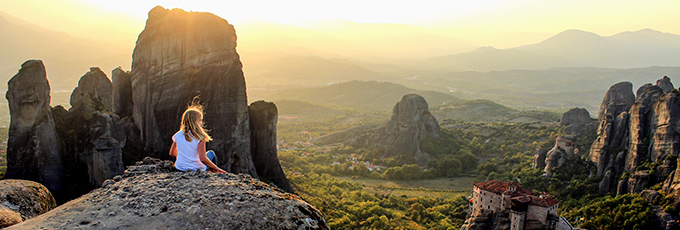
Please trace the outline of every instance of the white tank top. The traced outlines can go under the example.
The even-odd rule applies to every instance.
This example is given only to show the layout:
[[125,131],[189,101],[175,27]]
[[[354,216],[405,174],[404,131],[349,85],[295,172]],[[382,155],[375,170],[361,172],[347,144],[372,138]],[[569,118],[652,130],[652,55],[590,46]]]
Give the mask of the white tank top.
[[176,143],[177,151],[177,155],[175,163],[175,168],[182,171],[193,170],[198,170],[205,171],[207,168],[200,160],[198,153],[198,146],[200,141],[195,138],[190,134],[191,138],[191,141],[187,141],[184,135],[184,131],[180,130],[172,136],[172,140]]

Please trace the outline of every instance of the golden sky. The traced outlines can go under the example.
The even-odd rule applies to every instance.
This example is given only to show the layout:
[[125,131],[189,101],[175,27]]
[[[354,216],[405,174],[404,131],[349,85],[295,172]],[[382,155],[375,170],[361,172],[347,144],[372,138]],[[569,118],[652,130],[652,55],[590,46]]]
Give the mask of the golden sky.
[[[309,0],[264,1],[258,0],[223,1],[209,0],[172,0],[168,1],[144,0],[3,0],[0,4],[0,10],[40,25],[80,36],[85,35],[97,39],[111,39],[112,34],[135,38],[143,28],[147,12],[156,5],[161,5],[166,8],[181,8],[187,10],[212,12],[226,19],[235,25],[261,20],[289,24],[303,27],[322,21],[341,19],[367,23],[388,23],[409,24],[432,28],[449,29],[471,29],[479,31],[516,31],[555,34],[568,29],[578,29],[592,32],[605,36],[625,31],[632,31],[649,28],[669,33],[680,34],[680,0],[572,0],[566,1],[544,0],[423,0],[418,1],[388,0],[345,0],[341,1]],[[100,33],[92,33],[98,28],[105,30]]]

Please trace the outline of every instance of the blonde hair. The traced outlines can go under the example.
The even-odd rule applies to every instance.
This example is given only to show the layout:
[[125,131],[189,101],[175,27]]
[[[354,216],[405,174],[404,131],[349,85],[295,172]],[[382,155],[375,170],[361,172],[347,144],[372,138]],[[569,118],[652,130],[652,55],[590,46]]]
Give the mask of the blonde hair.
[[191,141],[192,137],[207,142],[214,140],[206,133],[210,130],[205,129],[199,122],[203,117],[203,109],[201,105],[196,103],[192,103],[186,110],[183,114],[180,126],[180,130],[184,131],[184,135],[187,141]]

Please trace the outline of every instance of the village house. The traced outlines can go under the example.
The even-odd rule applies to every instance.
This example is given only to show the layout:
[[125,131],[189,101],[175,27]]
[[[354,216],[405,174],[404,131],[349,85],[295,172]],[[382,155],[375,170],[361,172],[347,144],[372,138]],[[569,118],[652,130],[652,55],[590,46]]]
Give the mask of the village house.
[[519,183],[513,182],[505,182],[497,180],[478,182],[473,184],[473,194],[471,200],[471,213],[474,215],[482,212],[487,209],[491,213],[496,213],[504,211],[509,212],[511,230],[523,230],[528,222],[533,221],[537,221],[546,226],[560,226],[564,218],[559,218],[558,211],[558,207],[559,201],[555,199],[547,194],[535,195],[530,191],[521,187]]

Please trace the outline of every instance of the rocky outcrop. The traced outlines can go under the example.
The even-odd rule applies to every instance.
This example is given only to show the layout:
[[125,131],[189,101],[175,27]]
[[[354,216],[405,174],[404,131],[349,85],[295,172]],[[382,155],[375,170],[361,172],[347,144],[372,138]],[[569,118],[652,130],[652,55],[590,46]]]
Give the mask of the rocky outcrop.
[[[669,193],[676,194],[678,186],[676,167],[680,144],[680,93],[674,89],[668,77],[657,80],[656,85],[648,84],[643,85],[638,89],[635,102],[628,110],[622,111],[626,106],[628,100],[621,99],[630,96],[612,96],[611,90],[617,87],[619,92],[613,95],[627,95],[620,92],[623,87],[621,83],[614,85],[606,95],[601,108],[604,113],[600,120],[600,127],[598,131],[598,137],[591,147],[590,155],[591,159],[598,167],[598,174],[601,178],[600,187],[600,192],[608,192],[613,186],[614,179],[620,177],[623,172],[629,172],[631,176],[619,182],[617,193],[636,193],[642,191],[648,182],[666,179],[662,188]],[[654,177],[650,178],[646,170],[651,170],[647,167],[641,168],[646,171],[637,171],[644,162],[656,163]],[[620,98],[619,103],[608,102],[612,98]]]
[[148,158],[136,165],[129,167],[122,176],[106,181],[103,187],[58,207],[49,212],[14,226],[8,229],[70,229],[93,228],[140,229],[329,229],[321,213],[314,207],[294,195],[282,192],[245,174],[236,175],[231,173],[221,174],[197,171],[185,172],[174,171],[172,162]]
[[555,168],[559,167],[564,164],[567,159],[571,158],[574,154],[574,144],[575,136],[566,136],[564,137],[558,137],[556,140],[555,146],[550,150],[546,153],[544,172],[549,172]]
[[8,179],[4,180],[0,180],[0,227],[4,228],[34,217],[46,212],[56,207],[55,199],[47,188],[41,184],[31,181],[23,180]]
[[660,161],[671,155],[676,156],[680,153],[680,92],[674,90],[659,97],[658,101],[654,104],[653,109],[654,115],[651,120],[652,133],[649,150],[650,158],[653,161]]
[[657,80],[656,82],[656,86],[657,86],[663,90],[663,93],[667,93],[673,90],[674,88],[673,84],[671,82],[670,77],[669,79],[666,75],[662,78]]
[[246,173],[258,177],[250,153],[250,136],[248,108],[245,83],[239,56],[236,52],[236,34],[233,26],[226,21],[210,13],[196,12],[186,12],[180,9],[167,10],[159,6],[150,11],[144,31],[139,35],[133,55],[133,60],[131,73],[134,121],[139,129],[141,138],[145,144],[145,153],[164,159],[169,159],[168,152],[171,142],[170,136],[178,130],[182,112],[195,96],[199,95],[204,105],[204,122],[214,140],[207,144],[207,148],[216,151],[218,166],[232,173]]
[[594,121],[590,116],[589,112],[584,108],[573,108],[563,114],[560,120],[560,125],[565,126],[564,133],[570,135],[580,135],[582,131],[584,125],[586,125]]
[[133,103],[132,98],[132,85],[130,73],[125,71],[118,67],[112,71],[112,108],[109,110],[122,118],[132,116]]
[[[630,124],[629,131],[630,135],[629,148],[628,146],[629,152],[626,159],[625,170],[627,171],[631,171],[638,167],[643,160],[648,158],[649,137],[651,130],[652,109],[658,98],[663,93],[662,89],[656,86],[651,86],[639,95],[637,100],[630,110]],[[640,92],[642,87],[637,91]]]
[[64,170],[59,151],[57,134],[50,106],[50,87],[42,60],[30,60],[23,63],[18,73],[9,80],[6,96],[8,101],[11,118],[7,148],[7,170],[5,178],[22,179],[40,182],[56,195],[61,194],[63,188]]
[[[628,130],[629,113],[627,112],[634,103],[635,97],[632,92],[632,83],[628,82],[622,82],[611,86],[605,95],[598,116],[598,120],[600,124],[597,132],[598,136],[592,145],[590,151],[590,159],[597,164],[597,176],[603,176],[608,171],[614,171],[611,174],[617,175],[621,173],[623,165],[615,162],[615,157],[622,154],[624,150],[623,142],[627,137]],[[601,185],[600,187],[610,187],[610,185],[605,186]]]
[[[89,72],[88,72],[80,78],[78,85],[72,92],[70,100],[71,110],[75,110],[82,114],[88,116],[95,111],[102,110],[110,110],[112,103],[111,97],[112,95],[112,85],[106,74],[97,67],[92,67]],[[85,118],[89,120],[89,117]]]
[[568,126],[572,124],[579,124],[588,123],[592,121],[592,119],[590,116],[589,112],[584,108],[573,108],[563,114],[560,120],[560,125],[563,126]]
[[87,166],[88,182],[99,187],[104,180],[123,173],[124,169],[122,158],[122,149],[125,144],[126,138],[118,116],[107,111],[111,104],[112,84],[104,73],[98,68],[94,67],[79,80],[78,86],[74,90],[71,96],[71,104],[72,108],[69,111],[74,130],[75,138],[75,152],[77,159]]
[[632,91],[632,83],[628,82],[621,82],[611,86],[606,93],[604,98],[601,104],[599,113],[598,114],[598,120],[601,122],[606,114],[611,114],[614,118],[624,111],[628,111],[635,101],[635,96]]
[[532,168],[537,169],[544,169],[546,165],[545,163],[547,152],[545,149],[538,147],[540,148],[537,148],[533,161],[532,166]]
[[283,170],[280,165],[277,153],[277,135],[276,128],[278,117],[278,113],[276,105],[271,102],[257,101],[252,103],[249,108],[251,135],[251,151],[254,164],[260,178],[265,181],[270,181],[283,190],[290,193],[294,191],[287,179]]
[[361,137],[357,138],[358,143],[363,146],[382,149],[384,152],[382,156],[384,158],[400,155],[405,155],[414,158],[418,164],[425,165],[431,157],[421,151],[419,146],[421,141],[427,138],[438,138],[443,136],[436,118],[429,112],[427,101],[421,96],[416,94],[407,94],[402,97],[401,101],[394,106],[391,119],[384,125],[376,130],[375,133],[368,134],[366,138]]

